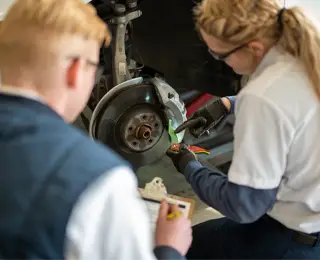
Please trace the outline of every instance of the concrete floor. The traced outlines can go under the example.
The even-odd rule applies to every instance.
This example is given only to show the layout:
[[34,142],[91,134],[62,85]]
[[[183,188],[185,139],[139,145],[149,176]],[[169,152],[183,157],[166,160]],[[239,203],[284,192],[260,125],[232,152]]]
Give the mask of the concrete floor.
[[196,207],[195,212],[192,219],[192,222],[194,225],[205,221],[210,219],[214,219],[222,217],[220,213],[204,204],[200,200],[193,191],[190,185],[188,184],[183,175],[176,171],[171,161],[168,157],[164,156],[161,161],[159,161],[155,164],[146,166],[138,170],[137,174],[139,182],[139,187],[143,188],[146,183],[151,181],[155,177],[161,177],[163,180],[169,194],[181,196],[193,199],[196,201]]

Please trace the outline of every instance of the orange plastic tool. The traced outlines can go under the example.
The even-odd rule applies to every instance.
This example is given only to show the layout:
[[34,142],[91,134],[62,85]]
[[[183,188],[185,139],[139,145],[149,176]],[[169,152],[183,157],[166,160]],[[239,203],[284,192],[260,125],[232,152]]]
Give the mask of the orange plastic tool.
[[[187,146],[189,150],[196,154],[205,154],[210,155],[210,152],[207,150],[200,147],[194,146],[188,146],[190,145]],[[170,149],[173,151],[177,151],[177,153],[180,149],[180,144],[179,144],[176,143],[172,144]]]

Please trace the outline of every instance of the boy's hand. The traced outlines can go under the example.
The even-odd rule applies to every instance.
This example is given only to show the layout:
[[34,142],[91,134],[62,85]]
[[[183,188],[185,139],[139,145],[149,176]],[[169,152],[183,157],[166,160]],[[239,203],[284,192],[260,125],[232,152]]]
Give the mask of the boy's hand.
[[171,247],[175,249],[183,256],[185,256],[189,249],[191,245],[192,239],[192,232],[191,221],[186,218],[182,215],[172,219],[168,220],[167,217],[170,213],[179,212],[179,206],[175,205],[170,206],[167,201],[163,200],[161,203],[156,229],[156,246],[167,246]]

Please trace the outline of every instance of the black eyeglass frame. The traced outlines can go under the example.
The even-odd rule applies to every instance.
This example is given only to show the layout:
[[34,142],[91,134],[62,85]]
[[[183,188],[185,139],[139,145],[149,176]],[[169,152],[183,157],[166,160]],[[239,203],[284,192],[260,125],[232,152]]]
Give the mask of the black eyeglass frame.
[[232,54],[245,47],[247,47],[248,43],[241,45],[237,47],[226,53],[220,54],[222,53],[217,53],[215,52],[209,48],[208,47],[208,52],[209,52],[211,56],[217,60],[225,61],[224,60],[226,59]]
[[[100,79],[102,76],[104,72],[104,67],[98,63],[90,60],[89,59],[85,59],[85,61],[88,65],[96,67],[95,82],[95,84],[99,83]],[[81,59],[81,57],[73,56],[69,56],[71,57],[67,57],[68,59],[77,60]]]

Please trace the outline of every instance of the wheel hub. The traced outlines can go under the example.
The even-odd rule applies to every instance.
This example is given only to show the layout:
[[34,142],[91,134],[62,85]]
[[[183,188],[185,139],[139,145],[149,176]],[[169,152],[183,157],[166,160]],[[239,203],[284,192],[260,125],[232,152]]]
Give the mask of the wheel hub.
[[121,124],[121,137],[125,145],[131,150],[137,152],[142,152],[147,150],[154,146],[159,140],[163,132],[164,127],[161,119],[159,115],[155,111],[148,107],[137,107],[139,108],[130,109],[130,113],[127,114],[124,118],[122,117],[120,118]]

